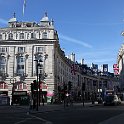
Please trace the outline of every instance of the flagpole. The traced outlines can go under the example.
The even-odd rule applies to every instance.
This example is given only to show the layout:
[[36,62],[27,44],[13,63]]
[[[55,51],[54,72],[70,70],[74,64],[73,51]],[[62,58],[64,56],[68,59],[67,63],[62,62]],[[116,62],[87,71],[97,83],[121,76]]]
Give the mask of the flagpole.
[[24,0],[23,5],[23,17],[24,17],[26,5],[26,0]]

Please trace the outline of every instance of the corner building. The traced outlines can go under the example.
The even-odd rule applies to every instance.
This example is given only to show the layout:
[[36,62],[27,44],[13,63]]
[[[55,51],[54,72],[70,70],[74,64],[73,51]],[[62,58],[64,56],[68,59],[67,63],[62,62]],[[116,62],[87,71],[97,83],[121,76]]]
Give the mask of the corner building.
[[31,90],[30,85],[33,81],[37,79],[37,62],[34,60],[42,60],[41,66],[39,67],[38,68],[38,73],[40,76],[41,81],[43,81],[42,92],[53,92],[55,85],[55,71],[54,67],[55,63],[55,47],[57,43],[58,45],[58,37],[57,32],[54,28],[53,21],[48,19],[47,14],[45,14],[45,16],[41,19],[39,24],[38,24],[34,22],[18,22],[15,17],[11,18],[8,23],[8,27],[4,28],[0,28],[0,94],[2,95],[6,95],[10,96],[11,100],[11,101],[19,103],[29,95]]

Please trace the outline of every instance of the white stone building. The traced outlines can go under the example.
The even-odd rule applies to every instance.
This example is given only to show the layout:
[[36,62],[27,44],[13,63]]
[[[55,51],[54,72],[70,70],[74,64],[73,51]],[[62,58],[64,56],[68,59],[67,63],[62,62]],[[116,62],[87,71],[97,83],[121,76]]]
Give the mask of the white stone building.
[[[49,20],[46,13],[45,16],[41,19],[39,24],[38,24],[34,22],[18,22],[15,17],[11,18],[8,23],[8,27],[4,28],[0,28],[0,75],[1,79],[0,80],[0,88],[1,94],[5,94],[11,97],[12,97],[12,90],[14,90],[13,95],[21,94],[19,95],[24,94],[26,95],[30,93],[30,85],[33,81],[37,79],[36,71],[37,71],[36,67],[37,63],[33,60],[42,59],[42,67],[40,66],[38,70],[38,74],[42,74],[41,78],[47,86],[48,87],[42,90],[54,91],[54,77],[55,73],[54,72],[55,52],[55,45],[58,44],[58,35],[56,30],[54,29],[53,20],[49,21]],[[42,78],[44,74],[45,78]],[[20,93],[18,93],[14,91],[18,91]]]

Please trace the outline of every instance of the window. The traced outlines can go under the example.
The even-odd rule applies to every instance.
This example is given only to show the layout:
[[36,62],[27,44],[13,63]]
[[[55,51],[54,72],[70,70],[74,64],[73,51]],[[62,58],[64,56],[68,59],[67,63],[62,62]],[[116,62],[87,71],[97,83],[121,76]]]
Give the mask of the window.
[[43,59],[43,55],[41,54],[39,54],[36,56],[35,57],[36,60],[40,60],[42,63]]
[[0,83],[0,89],[3,89],[3,83]]
[[43,32],[42,37],[43,39],[47,39],[47,32]]
[[13,34],[11,32],[8,37],[9,41],[11,39],[13,39]]
[[35,38],[35,34],[33,33],[31,33],[31,38]]
[[6,62],[6,58],[4,57],[0,57],[0,64],[5,64]]
[[44,52],[44,47],[36,47],[36,52]]
[[26,84],[23,84],[23,89],[27,89],[27,88]]
[[1,73],[5,73],[6,63],[6,58],[4,57],[0,57],[0,71]]
[[20,39],[24,39],[24,33],[20,33]]
[[21,76],[24,74],[24,68],[25,60],[24,56],[19,56],[17,59],[17,74]]
[[2,34],[0,34],[0,41],[2,38]]
[[25,51],[25,47],[18,47],[18,52],[20,53],[24,53]]
[[24,69],[24,65],[18,65],[18,67],[16,68],[20,69]]
[[17,59],[17,63],[19,64],[20,63],[24,63],[25,62],[25,58],[23,56],[19,56]]
[[0,53],[6,53],[7,51],[7,47],[0,47]]
[[17,75],[19,76],[23,76],[24,74],[24,70],[20,69],[17,70]]
[[4,85],[4,89],[8,89],[8,85],[5,83]]

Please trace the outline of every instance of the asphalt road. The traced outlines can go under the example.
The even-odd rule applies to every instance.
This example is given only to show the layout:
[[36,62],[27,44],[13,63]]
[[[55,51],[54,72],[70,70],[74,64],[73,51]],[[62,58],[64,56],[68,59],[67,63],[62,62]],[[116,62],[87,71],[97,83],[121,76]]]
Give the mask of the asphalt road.
[[118,115],[124,113],[124,106],[103,106],[85,107],[80,107],[65,109],[56,111],[52,111],[42,112],[31,114],[27,113],[27,109],[23,109],[18,107],[4,106],[5,107],[0,106],[0,124],[98,124],[103,121],[110,118]]

